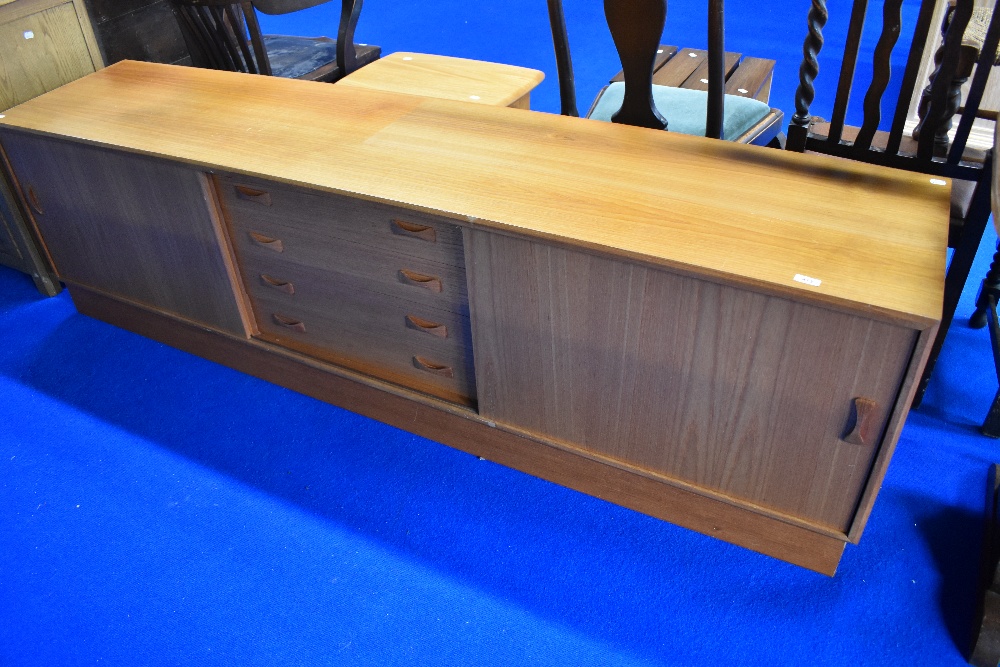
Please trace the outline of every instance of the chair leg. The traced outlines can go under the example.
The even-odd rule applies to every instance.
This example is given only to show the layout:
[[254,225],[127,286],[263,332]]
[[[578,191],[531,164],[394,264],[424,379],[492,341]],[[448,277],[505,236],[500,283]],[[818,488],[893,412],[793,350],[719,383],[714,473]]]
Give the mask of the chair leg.
[[988,437],[1000,439],[1000,391],[998,391],[992,403],[986,418],[981,428],[981,433]]
[[[989,325],[992,353],[998,381],[1000,384],[1000,323],[997,318],[997,294],[988,294],[985,298],[987,310],[987,316]],[[998,389],[980,431],[985,435],[992,438],[1000,438],[1000,390]]]
[[[977,184],[958,246],[956,247],[946,274],[941,322],[911,406],[915,408],[920,406],[936,362],[953,319],[961,295],[969,275],[990,214],[990,177],[985,177]],[[988,154],[983,167],[985,174],[992,174],[992,155]]]
[[1000,300],[1000,242],[998,242],[997,251],[993,256],[993,260],[988,272],[981,285],[979,295],[977,299],[976,310],[970,318],[970,327],[977,329],[984,327],[987,323],[987,312],[988,310],[986,300],[988,294],[992,293],[995,299]]
[[338,29],[336,57],[339,74],[338,79],[350,74],[358,68],[358,63],[354,40],[355,30],[362,10],[363,0],[342,0],[342,6]]

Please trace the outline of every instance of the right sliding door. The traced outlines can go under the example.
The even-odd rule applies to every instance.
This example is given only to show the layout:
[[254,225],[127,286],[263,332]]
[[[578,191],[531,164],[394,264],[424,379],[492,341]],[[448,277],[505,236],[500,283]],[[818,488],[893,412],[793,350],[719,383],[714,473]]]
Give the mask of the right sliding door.
[[485,417],[616,463],[675,480],[679,484],[839,532],[848,532],[914,349],[918,332],[898,325],[636,264],[628,261],[484,231],[468,233],[468,266],[480,413]]

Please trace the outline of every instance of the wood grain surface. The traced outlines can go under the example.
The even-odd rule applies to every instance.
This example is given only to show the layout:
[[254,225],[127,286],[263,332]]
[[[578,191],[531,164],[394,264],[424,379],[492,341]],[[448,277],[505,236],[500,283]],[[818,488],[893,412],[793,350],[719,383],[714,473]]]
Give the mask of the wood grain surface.
[[349,86],[394,93],[417,95],[497,106],[511,106],[529,94],[544,78],[542,71],[509,65],[468,59],[419,53],[397,52],[381,58],[359,69],[336,83],[341,86]]
[[462,229],[434,217],[367,200],[319,192],[223,173],[215,179],[245,290],[252,304],[257,335],[268,341],[463,405],[475,405],[475,387]]
[[21,0],[18,2],[0,6],[0,82],[0,111],[20,103],[94,71],[103,66],[83,5],[69,0],[62,2],[50,0]]
[[3,137],[3,148],[18,177],[20,189],[60,279],[97,289],[237,335],[246,335],[244,315],[234,291],[233,274],[220,244],[221,230],[213,217],[214,203],[204,175],[177,164],[21,134]]
[[186,351],[470,453],[656,517],[828,575],[834,575],[845,544],[842,538],[834,537],[673,485],[655,476],[624,467],[617,467],[554,443],[546,443],[476,417],[472,411],[326,364],[260,341],[239,339],[187,323],[72,284],[69,289],[78,311]]
[[82,141],[361,196],[452,217],[461,224],[542,239],[569,239],[576,245],[715,281],[927,328],[940,318],[949,196],[949,184],[935,185],[923,176],[844,161],[518,110],[263,77],[248,85],[247,75],[125,61],[8,111],[0,126],[73,137]]
[[[761,507],[800,518],[845,534],[849,531],[917,339],[912,329],[709,283],[573,251],[484,232],[473,232],[469,252],[480,415]],[[856,444],[847,441],[857,397],[871,403],[866,443]]]

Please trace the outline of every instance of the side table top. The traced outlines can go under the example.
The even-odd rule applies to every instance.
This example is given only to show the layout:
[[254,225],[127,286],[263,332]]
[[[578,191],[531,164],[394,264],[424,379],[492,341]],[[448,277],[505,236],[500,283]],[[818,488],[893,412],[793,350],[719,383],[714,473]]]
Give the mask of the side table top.
[[338,86],[349,86],[407,94],[420,95],[491,105],[507,106],[531,92],[544,78],[544,74],[538,70],[490,62],[419,53],[398,52],[390,54],[354,71],[337,82]]

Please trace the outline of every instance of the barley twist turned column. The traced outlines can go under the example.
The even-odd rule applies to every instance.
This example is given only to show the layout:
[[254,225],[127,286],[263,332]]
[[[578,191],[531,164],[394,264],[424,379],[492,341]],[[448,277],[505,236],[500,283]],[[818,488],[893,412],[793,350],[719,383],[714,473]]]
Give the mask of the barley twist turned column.
[[814,80],[818,74],[819,68],[817,57],[824,43],[822,29],[829,18],[825,0],[813,0],[808,16],[808,34],[803,45],[803,58],[799,71],[799,83],[795,99],[796,112],[792,117],[788,131],[787,146],[790,150],[803,151],[811,119],[809,107],[815,96]]

